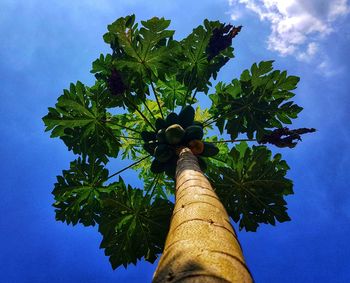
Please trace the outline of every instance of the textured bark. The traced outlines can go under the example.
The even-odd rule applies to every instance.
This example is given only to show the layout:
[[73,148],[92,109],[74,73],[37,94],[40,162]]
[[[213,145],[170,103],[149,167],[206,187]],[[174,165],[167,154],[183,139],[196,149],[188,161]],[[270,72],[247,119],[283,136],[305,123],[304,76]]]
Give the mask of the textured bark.
[[197,159],[187,147],[180,152],[176,173],[176,182],[175,205],[170,227],[166,241],[164,251],[154,275],[153,283],[166,282],[237,282],[241,283],[254,282],[244,260],[241,248],[226,211],[213,189],[210,183],[199,168]]

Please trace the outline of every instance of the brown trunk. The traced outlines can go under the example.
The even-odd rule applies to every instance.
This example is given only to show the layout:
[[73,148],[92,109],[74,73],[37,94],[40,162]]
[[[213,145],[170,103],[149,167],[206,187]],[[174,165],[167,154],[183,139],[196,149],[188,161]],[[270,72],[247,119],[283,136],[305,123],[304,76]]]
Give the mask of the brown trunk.
[[199,168],[197,159],[188,148],[184,148],[180,153],[177,165],[176,178],[175,206],[163,254],[154,275],[153,283],[174,282],[237,282],[242,283],[253,282],[251,275],[244,261],[241,248],[226,211],[213,189],[210,183]]

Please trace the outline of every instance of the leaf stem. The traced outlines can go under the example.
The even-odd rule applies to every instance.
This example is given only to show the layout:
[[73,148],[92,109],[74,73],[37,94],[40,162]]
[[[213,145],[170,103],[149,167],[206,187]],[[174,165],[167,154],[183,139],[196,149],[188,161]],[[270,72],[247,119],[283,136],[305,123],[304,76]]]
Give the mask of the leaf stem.
[[152,81],[150,82],[152,90],[156,99],[156,101],[158,105],[158,107],[160,111],[162,118],[163,120],[164,118],[164,117],[160,104],[155,88],[153,83]]
[[211,158],[220,162],[226,164],[226,161],[224,161],[220,159],[218,159],[218,158],[214,156],[212,157]]
[[237,139],[235,140],[224,140],[214,141],[210,141],[210,143],[222,143],[231,142],[235,142],[250,141],[258,141],[255,139]]
[[108,180],[113,177],[132,167],[136,165],[146,159],[152,155],[147,155],[149,156],[146,156],[131,164],[115,173],[109,176],[106,180]]
[[173,94],[173,99],[172,110],[174,113],[175,107],[175,88]]
[[[212,116],[204,121],[203,123],[203,127],[207,127],[208,126],[220,119],[223,118],[223,115],[233,114],[234,113],[240,111],[245,108],[251,106],[249,105],[243,105],[242,107],[235,109],[228,109],[223,113],[219,115],[221,116],[216,117]],[[206,123],[212,119],[213,119],[211,122],[208,123]]]
[[185,93],[184,105],[183,103],[182,107],[185,107],[188,95],[191,93],[191,88],[193,73],[194,72],[192,68],[192,70],[190,76],[189,83],[186,94]]
[[148,195],[151,190],[151,192],[150,197],[152,198],[154,191],[155,188],[159,180],[159,174],[155,174],[155,176],[152,181],[151,185],[149,187],[146,191],[146,195]]
[[147,101],[142,101],[145,107],[151,115],[155,122],[156,118],[153,113],[149,108],[146,102]]
[[141,138],[132,137],[124,136],[116,136],[114,137],[127,139],[136,140],[144,140]]
[[194,91],[192,98],[191,99],[190,105],[194,104],[193,103],[198,90],[197,89],[196,87],[195,93]]
[[156,131],[155,127],[153,125],[144,115],[132,101],[125,96],[126,99],[132,106],[141,116],[144,120],[144,121],[148,123],[154,131]]
[[129,127],[124,126],[126,125],[121,125],[117,123],[113,122],[113,118],[110,120],[103,120],[103,122],[107,122],[108,124],[108,122],[112,124],[121,128],[122,129],[126,129],[133,132],[140,134],[141,134],[141,132],[136,130]]
[[159,175],[158,173],[157,178],[155,184],[153,186],[153,188],[152,188],[150,197],[152,198],[154,194],[155,190],[156,187],[159,181],[160,176]]

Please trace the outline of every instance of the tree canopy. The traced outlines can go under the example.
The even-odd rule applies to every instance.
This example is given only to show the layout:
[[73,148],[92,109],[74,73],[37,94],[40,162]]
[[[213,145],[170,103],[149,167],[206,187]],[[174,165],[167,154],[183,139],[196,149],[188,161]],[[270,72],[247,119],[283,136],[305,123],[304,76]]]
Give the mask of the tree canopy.
[[[181,115],[181,110],[193,108],[193,122],[203,130],[202,140],[210,147],[218,148],[214,155],[199,154],[204,172],[215,188],[230,216],[245,231],[256,231],[261,223],[273,224],[290,220],[284,197],[293,193],[292,181],[286,177],[289,167],[280,154],[273,155],[266,145],[293,148],[302,135],[315,129],[303,129],[291,130],[287,128],[303,109],[292,101],[299,78],[273,68],[273,61],[263,61],[242,72],[241,76],[228,83],[216,81],[220,69],[234,56],[232,42],[242,28],[214,21],[206,20],[182,40],[174,40],[174,31],[169,29],[170,21],[157,17],[137,23],[134,14],[118,19],[108,26],[108,32],[102,37],[111,48],[110,54],[102,54],[93,62],[91,72],[97,77],[93,86],[87,86],[78,81],[65,90],[43,120],[52,138],[60,138],[77,157],[57,179],[53,190],[56,219],[74,225],[80,223],[86,226],[97,225],[103,238],[100,246],[109,257],[113,268],[133,263],[142,258],[153,262],[162,251],[173,207],[171,196],[174,192],[174,178],[171,171],[157,171],[151,168],[157,160],[153,145],[159,145],[158,131],[170,124],[161,124]],[[136,169],[143,184],[143,188],[134,188],[119,175],[128,168]],[[112,174],[108,163],[115,158],[133,160],[129,167]],[[201,97],[209,95],[212,104],[208,109],[201,106]],[[229,135],[231,140],[227,142],[218,135],[211,135],[216,128],[216,134]],[[169,162],[176,163],[176,157]]]

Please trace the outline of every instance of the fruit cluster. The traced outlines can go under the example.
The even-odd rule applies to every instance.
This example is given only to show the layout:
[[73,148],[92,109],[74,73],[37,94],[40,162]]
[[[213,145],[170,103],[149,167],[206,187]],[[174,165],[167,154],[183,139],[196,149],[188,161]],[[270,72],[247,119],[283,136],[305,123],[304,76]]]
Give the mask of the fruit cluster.
[[215,155],[220,151],[214,144],[201,141],[204,135],[203,128],[203,124],[194,120],[195,114],[195,109],[191,106],[185,106],[178,115],[173,112],[168,115],[165,120],[158,118],[155,124],[156,132],[144,131],[141,134],[144,144],[143,146],[146,151],[155,157],[151,166],[151,171],[154,173],[158,173],[165,172],[170,177],[174,179],[179,148],[186,147],[191,149],[192,153],[198,156],[199,163],[202,170],[206,170],[206,161],[199,156],[210,157]]

